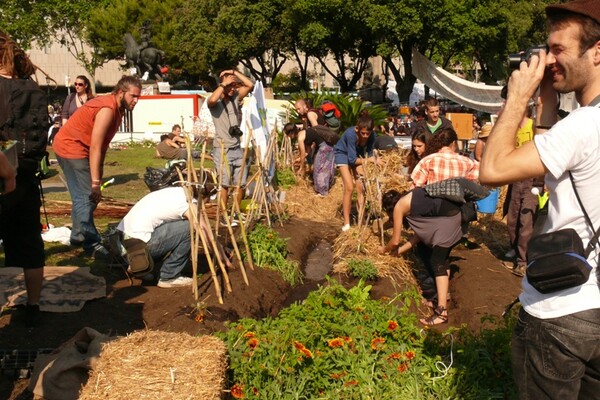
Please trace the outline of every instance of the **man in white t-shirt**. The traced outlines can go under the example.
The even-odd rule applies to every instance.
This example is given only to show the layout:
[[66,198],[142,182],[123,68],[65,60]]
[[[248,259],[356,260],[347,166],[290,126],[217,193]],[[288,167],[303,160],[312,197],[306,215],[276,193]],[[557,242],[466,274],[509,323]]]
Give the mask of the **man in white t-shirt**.
[[[576,0],[568,3],[546,7],[550,30],[548,41],[549,51],[532,56],[528,63],[523,62],[511,75],[506,105],[489,138],[480,167],[480,179],[482,183],[496,186],[546,174],[545,182],[550,192],[548,219],[542,231],[549,232],[572,227],[580,236],[585,247],[594,235],[578,203],[569,176],[571,171],[580,198],[596,230],[600,228],[600,209],[597,205],[600,181],[600,110],[597,105],[600,93],[600,9],[598,0]],[[591,399],[600,397],[600,293],[596,271],[599,252],[597,246],[587,259],[593,269],[587,282],[582,285],[546,294],[539,293],[524,277],[520,299],[522,305],[512,342],[512,368],[521,399]],[[536,124],[538,132],[548,130],[519,148],[515,148],[515,135],[530,100],[540,86]],[[565,93],[574,91],[581,107],[557,123],[557,93]]]
[[[189,205],[183,188],[179,186],[173,186],[149,193],[136,203],[119,224],[117,229],[122,232],[125,239],[130,238],[138,239],[146,243],[149,255],[154,259],[158,260],[168,255],[163,261],[157,286],[163,288],[179,287],[192,285],[193,281],[191,277],[182,276],[183,269],[189,264],[191,256],[191,247],[189,217]],[[220,252],[228,267],[232,267],[224,254],[219,243]],[[207,230],[201,221],[201,225]]]

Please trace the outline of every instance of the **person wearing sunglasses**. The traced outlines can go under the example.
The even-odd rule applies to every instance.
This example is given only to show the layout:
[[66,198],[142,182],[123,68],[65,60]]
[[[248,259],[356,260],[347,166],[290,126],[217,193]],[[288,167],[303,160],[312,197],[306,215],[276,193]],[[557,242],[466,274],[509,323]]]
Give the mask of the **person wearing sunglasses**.
[[75,91],[67,97],[62,108],[61,116],[62,120],[62,125],[64,125],[73,113],[86,102],[94,97],[91,88],[90,80],[85,75],[79,75],[75,78],[74,87]]

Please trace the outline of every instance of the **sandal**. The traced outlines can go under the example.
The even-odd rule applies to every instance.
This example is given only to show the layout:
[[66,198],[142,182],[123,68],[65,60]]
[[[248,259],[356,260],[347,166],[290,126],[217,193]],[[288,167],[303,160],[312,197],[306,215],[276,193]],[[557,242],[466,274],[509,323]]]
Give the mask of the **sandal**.
[[433,315],[425,319],[420,319],[421,323],[427,326],[432,326],[444,324],[448,323],[448,316],[443,314],[445,311],[447,314],[447,309],[442,306],[439,306],[433,309]]

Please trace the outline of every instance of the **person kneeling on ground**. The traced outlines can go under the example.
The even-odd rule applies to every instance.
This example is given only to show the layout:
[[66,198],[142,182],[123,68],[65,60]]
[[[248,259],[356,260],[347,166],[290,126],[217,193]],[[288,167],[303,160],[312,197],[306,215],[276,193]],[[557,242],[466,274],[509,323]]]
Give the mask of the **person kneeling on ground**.
[[[187,159],[187,148],[182,148],[169,138],[169,135],[161,135],[160,139],[161,139],[160,143],[157,145],[156,150],[158,156],[165,159],[170,160]],[[192,151],[191,153],[193,158],[199,158],[199,151]]]
[[[183,187],[173,186],[149,193],[136,203],[119,224],[117,228],[122,234],[124,240],[135,238],[145,242],[149,256],[156,261],[164,258],[162,265],[157,286],[163,288],[190,286],[194,283],[192,278],[182,276],[182,271],[190,263],[191,255],[190,224],[189,219],[190,215],[189,204]],[[216,242],[222,257],[228,268],[232,267],[219,242]],[[200,226],[205,232],[209,229],[200,218]]]

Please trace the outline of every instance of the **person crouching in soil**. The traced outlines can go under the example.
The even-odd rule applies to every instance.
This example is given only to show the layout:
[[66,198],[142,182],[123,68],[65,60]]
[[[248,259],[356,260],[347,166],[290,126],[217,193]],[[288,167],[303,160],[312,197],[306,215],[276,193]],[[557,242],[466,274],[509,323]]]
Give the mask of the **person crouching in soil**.
[[352,197],[355,185],[356,187],[358,208],[360,209],[364,201],[363,187],[359,177],[364,174],[362,167],[367,160],[374,162],[373,150],[376,135],[373,130],[374,126],[374,121],[364,109],[360,115],[356,125],[347,129],[334,147],[335,163],[339,170],[342,178],[343,188],[343,198],[342,203],[344,224],[341,230],[344,232],[350,230],[350,215],[352,204]]
[[[382,207],[387,213],[393,223],[393,235],[386,245],[379,248],[380,254],[397,252],[398,256],[413,248],[417,243],[421,243],[419,255],[422,259],[425,265],[435,277],[436,296],[427,299],[433,309],[433,314],[430,318],[420,319],[421,323],[428,326],[448,323],[447,304],[447,296],[449,288],[449,277],[450,271],[448,262],[450,251],[462,238],[460,205],[441,198],[433,198],[428,196],[423,188],[416,188],[404,195],[392,189],[383,195]],[[405,218],[407,223],[414,232],[414,236],[400,246],[403,223]]]
[[311,149],[316,148],[316,153],[313,158],[313,181],[315,190],[320,197],[326,197],[335,180],[335,167],[333,147],[328,144],[317,132],[315,128],[309,128],[301,131],[295,123],[289,123],[285,125],[283,130],[286,135],[292,139],[297,139],[301,154],[299,161],[302,167],[300,170],[304,172],[304,158],[302,155],[306,153],[306,149]]

